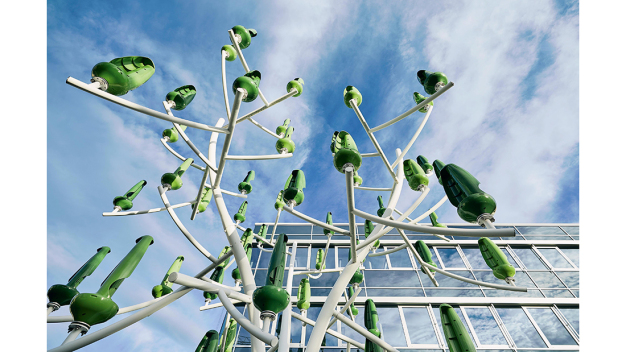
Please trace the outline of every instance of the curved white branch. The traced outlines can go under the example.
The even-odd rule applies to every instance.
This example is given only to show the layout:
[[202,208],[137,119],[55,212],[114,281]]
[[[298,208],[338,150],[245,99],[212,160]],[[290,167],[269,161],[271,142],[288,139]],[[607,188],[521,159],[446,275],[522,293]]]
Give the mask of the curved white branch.
[[412,146],[420,134],[422,130],[429,118],[432,111],[435,107],[431,106],[426,113],[419,127],[413,136],[400,155],[392,165],[392,169],[393,168],[397,165],[398,165],[400,159],[403,158]]
[[392,191],[392,188],[376,188],[370,187],[356,186],[353,188],[357,189],[371,191]]
[[[336,337],[341,340],[353,345],[358,348],[365,350],[365,345],[355,340],[337,332],[331,329],[327,329],[326,333]],[[316,322],[297,313],[291,311],[291,315],[295,318],[305,323],[314,327],[316,326]]]
[[293,156],[293,154],[291,153],[287,153],[286,154],[282,154],[260,155],[251,155],[247,156],[243,155],[228,155],[224,158],[227,160],[261,160],[280,159],[289,158]]
[[66,83],[87,92],[117,104],[144,114],[164,120],[174,122],[194,128],[220,133],[230,133],[225,128],[216,128],[208,125],[170,116],[166,114],[150,109],[103,91],[95,87],[92,87],[72,77],[68,77]]
[[[171,153],[182,161],[186,161],[184,160],[188,159],[183,157],[170,147],[165,138],[161,138],[160,140],[161,142]],[[204,172],[205,168],[194,163],[192,163],[191,166]]]
[[222,56],[221,62],[222,76],[222,82],[223,92],[225,104],[226,109],[227,117],[230,117],[230,106],[228,96],[228,92],[226,78],[226,71],[225,67],[226,51],[222,50],[221,56]]
[[370,130],[372,133],[378,131],[395,123],[409,116],[423,107],[431,101],[432,101],[441,95],[454,86],[454,82],[449,82],[448,84],[440,89],[435,93],[406,112],[391,120],[378,126],[373,128]]
[[219,291],[223,291],[230,298],[236,299],[250,304],[252,301],[251,297],[239,292],[241,288],[230,287],[219,283],[209,279],[205,281],[177,272],[173,272],[168,276],[168,281],[196,289],[213,293],[217,293]]
[[292,88],[290,92],[273,101],[269,103],[269,106],[266,105],[256,109],[249,113],[243,116],[238,118],[236,122],[237,124],[242,122],[247,119],[277,104],[298,93],[297,89],[296,88]]
[[204,255],[214,263],[218,260],[208,252],[189,232],[179,219],[175,212],[171,207],[167,198],[165,189],[159,184],[158,190],[162,200],[166,208],[172,219],[186,238]]
[[263,126],[255,120],[250,117],[246,118],[252,123],[267,133],[274,137],[278,139],[282,138],[275,133]]
[[243,328],[252,335],[259,339],[265,343],[273,347],[278,345],[279,339],[275,336],[263,331],[253,323],[247,319],[237,310],[223,290],[219,290],[218,295],[224,307],[228,312],[239,324]]

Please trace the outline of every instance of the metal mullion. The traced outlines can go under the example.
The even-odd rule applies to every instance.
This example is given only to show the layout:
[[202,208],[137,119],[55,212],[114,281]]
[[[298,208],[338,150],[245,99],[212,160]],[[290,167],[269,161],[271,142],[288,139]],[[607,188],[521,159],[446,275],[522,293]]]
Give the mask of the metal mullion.
[[[536,322],[527,309],[527,307],[521,307],[521,308],[525,313],[531,322],[531,323],[539,334],[546,344],[551,350],[552,346]],[[544,307],[539,307],[542,308],[546,308]]]
[[567,320],[562,314],[556,305],[554,304],[551,308],[554,313],[561,322],[565,327],[568,332],[572,335],[577,344],[580,344],[579,337],[578,333],[575,330]]
[[512,350],[517,351],[517,348],[514,341],[512,337],[506,328],[505,324],[504,323],[498,313],[494,305],[490,304],[488,308],[492,314],[504,336],[507,341],[509,348],[514,349]]
[[[575,297],[577,296],[571,291],[571,290],[567,284],[561,279],[555,271],[552,265],[548,263],[547,259],[540,253],[539,249],[542,248],[552,248],[550,247],[536,247],[535,245],[531,245],[531,249],[533,249],[540,256],[540,260],[543,260],[549,267],[549,272],[550,272],[556,277],[558,281],[562,283],[565,288]],[[543,290],[539,288],[542,294],[543,294]],[[546,296],[546,298],[550,298],[548,297]],[[553,247],[556,248],[558,247]],[[532,281],[532,276],[531,279]]]
[[578,271],[580,270],[578,266],[570,260],[568,256],[564,254],[558,246],[553,247],[556,248],[559,253],[565,258],[567,262],[571,264],[574,269],[570,269],[568,270],[574,271]]
[[447,346],[447,344],[444,337],[441,336],[441,332],[438,325],[432,306],[432,304],[428,304],[426,308],[431,320],[431,324],[432,324],[438,341],[439,347],[440,349],[445,350],[445,346]]
[[403,330],[405,335],[405,339],[408,347],[412,345],[410,339],[408,331],[408,327],[406,323],[402,307],[400,306],[398,306],[398,308],[400,313],[400,317]]
[[471,270],[472,269],[471,265],[466,257],[463,252],[460,245],[458,244],[455,246],[463,262],[466,266],[466,270],[467,269]]
[[524,240],[528,240],[527,239],[521,232],[521,231],[518,230],[516,226],[512,226],[516,232],[516,238],[518,233]]
[[[384,256],[386,260],[388,269],[391,269],[392,268],[390,259],[388,255],[384,255]],[[385,250],[386,250],[390,247],[384,246]]]
[[417,276],[420,283],[420,288],[421,288],[424,295],[424,297],[426,297],[426,293],[425,292],[423,283],[419,274],[420,268],[418,268],[417,262],[410,251],[409,252],[409,258],[413,266],[413,269]]
[[513,248],[509,245],[511,244],[507,244],[505,245],[507,250],[513,259],[515,261],[516,261],[521,271],[522,270],[527,270],[527,268],[522,261],[513,250]]
[[310,266],[311,259],[312,245],[308,244],[310,245],[307,245],[307,259],[305,268],[310,269],[311,269]]
[[439,262],[442,267],[442,269],[448,269],[445,266],[445,265],[441,259],[440,255],[439,254],[436,246],[432,246],[432,247]]
[[481,344],[479,339],[465,311],[463,307],[461,306],[459,306],[459,307],[464,318],[470,330],[471,335],[472,334],[477,345],[480,345],[479,348],[482,348],[482,344]]
[[572,235],[571,235],[560,226],[558,226],[559,228],[560,229],[565,233],[573,240],[577,241],[578,240],[574,239]]

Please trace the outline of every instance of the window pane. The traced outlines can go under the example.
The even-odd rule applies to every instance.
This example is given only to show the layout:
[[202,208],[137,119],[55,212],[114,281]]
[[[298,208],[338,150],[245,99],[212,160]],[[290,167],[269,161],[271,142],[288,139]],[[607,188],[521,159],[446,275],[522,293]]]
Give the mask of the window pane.
[[267,269],[269,265],[269,263],[271,256],[272,253],[266,252],[261,252],[259,253],[260,259],[258,264],[258,268]]
[[421,287],[420,283],[415,271],[409,270],[364,270],[364,276],[368,287]]
[[527,308],[533,318],[548,340],[551,345],[576,345],[575,341],[551,309],[547,308]]
[[[361,343],[365,343],[365,337],[360,334],[356,332],[351,328],[346,326],[345,324],[341,323],[341,333]],[[355,317],[355,322],[360,326],[364,327],[364,307],[355,305],[359,313]],[[343,314],[350,319],[349,313],[347,311]]]
[[577,226],[562,226],[562,227],[568,234],[573,235],[579,235],[579,227]]
[[558,307],[559,311],[563,314],[571,326],[579,333],[579,308],[563,307]]
[[[300,235],[311,234],[312,225],[297,226],[289,225],[278,225],[276,231],[276,235],[284,233],[289,237],[290,234],[295,235]],[[270,235],[273,231],[273,224],[268,227],[268,232]]]
[[336,248],[338,255],[338,267],[345,267],[345,266],[348,262],[349,248],[345,247],[336,247]]
[[551,264],[553,268],[557,268],[570,269],[574,267],[559,253],[557,249],[553,248],[539,248],[538,250],[547,260]]
[[518,231],[522,233],[523,236],[532,235],[566,235],[559,227],[555,226],[543,226],[539,227],[537,226],[517,226]]
[[470,264],[473,269],[490,269],[486,263],[481,253],[479,248],[461,248],[464,254],[468,260]]
[[577,248],[568,248],[566,249],[559,249],[578,267],[580,267],[579,262],[579,249]]
[[488,308],[464,308],[479,340],[482,345],[508,345],[492,314]]
[[[306,246],[308,247],[297,247],[295,261],[294,266],[298,268],[307,268],[308,256],[308,248],[310,247]],[[286,262],[286,267],[288,267],[290,262],[290,256],[287,256],[288,260]]]
[[377,307],[377,312],[379,316],[379,321],[382,326],[382,333],[385,341],[386,341],[395,347],[405,347],[407,346],[403,328],[402,327],[399,310],[397,307]]
[[438,344],[434,328],[431,321],[426,307],[402,307],[411,343],[412,344]]
[[253,248],[252,250],[251,261],[251,267],[254,268],[256,267],[260,251],[261,250],[257,248]]
[[333,286],[335,282],[339,277],[340,273],[338,272],[328,272],[330,273],[325,273],[322,275],[317,279],[312,279],[314,278],[309,277],[311,287],[333,287]]
[[[326,255],[326,260],[325,265],[326,269],[334,269],[335,267],[335,248],[333,247],[329,247],[328,252]],[[312,247],[311,250],[310,256],[311,256],[310,262],[310,266],[309,266],[313,271],[316,267],[316,263],[317,253],[319,249],[326,249],[317,247],[319,248]]]
[[267,270],[265,270],[257,269],[257,270],[255,274],[255,284],[258,286],[264,286],[265,284],[266,279],[267,275]]
[[448,248],[436,247],[437,251],[443,263],[447,269],[452,268],[466,268],[456,248]]
[[[400,296],[417,297],[424,297],[424,291],[420,288],[405,288],[383,289],[367,288],[367,295],[369,298],[374,297],[396,297]],[[360,294],[363,295],[363,293]]]
[[[302,322],[292,317],[291,326],[291,343],[300,343],[301,341]],[[294,306],[292,310],[294,312],[298,314],[300,314],[300,310],[296,307]]]
[[540,288],[563,288],[565,287],[552,272],[528,272],[529,274],[539,287]]
[[[321,311],[321,307],[315,307],[311,306],[307,311],[307,318],[312,319],[310,320],[316,321],[320,311]],[[326,346],[338,346],[338,339],[330,334],[325,333]],[[313,327],[307,324],[306,331],[305,342],[308,343],[310,335],[313,329]],[[330,329],[336,330],[337,326],[336,324]]]
[[546,270],[547,268],[530,248],[513,248],[514,253],[520,258],[522,262],[526,267],[527,269],[532,270]]
[[495,308],[504,323],[507,330],[518,348],[543,348],[547,347],[538,333],[524,312],[521,308]]
[[[448,287],[467,287],[478,288],[478,286],[453,278],[437,273],[435,276],[435,278],[439,284],[439,287],[443,288]],[[474,278],[471,273],[467,270],[449,270],[450,273],[466,278],[474,280]],[[425,287],[432,287],[434,286],[426,274],[424,274],[420,269],[419,274]]]
[[556,273],[561,280],[570,288],[578,288],[579,286],[579,272],[572,271],[564,272],[559,272],[557,271]]
[[431,297],[484,297],[484,295],[480,289],[461,289],[463,290],[457,289],[425,289],[426,296]]
[[[406,248],[393,253],[392,253],[388,255],[391,262],[391,266],[394,268],[412,268],[412,266],[408,253],[407,249]],[[387,249],[391,249],[395,247],[387,247]]]
[[[367,269],[388,269],[389,267],[386,259],[387,255],[377,256],[373,257],[368,255],[368,256],[364,262],[364,267]],[[384,248],[380,248],[378,252],[384,251]]]

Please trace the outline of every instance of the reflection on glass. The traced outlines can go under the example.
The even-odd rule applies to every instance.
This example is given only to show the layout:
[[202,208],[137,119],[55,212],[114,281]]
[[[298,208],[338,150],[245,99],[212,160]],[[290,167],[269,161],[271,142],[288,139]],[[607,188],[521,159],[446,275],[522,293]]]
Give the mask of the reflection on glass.
[[[250,334],[244,329],[239,326],[238,329],[239,330],[238,335],[236,340],[236,344],[241,345],[250,345]],[[245,315],[245,306],[241,305],[242,306],[236,306],[237,310],[241,313]]]
[[543,289],[542,291],[546,297],[551,298],[572,298],[575,296],[567,290],[563,289],[562,290],[558,289]]
[[[326,269],[334,269],[335,267],[335,248],[330,246],[326,255],[326,260],[325,265]],[[310,264],[309,268],[311,268],[311,270],[315,270],[316,266],[316,261],[317,253],[319,249],[325,249],[325,246],[324,248],[318,247],[312,247],[311,250],[310,260]]]
[[267,274],[267,270],[265,269],[257,269],[257,270],[254,276],[256,286],[264,286],[265,284]]
[[456,289],[425,289],[426,295],[428,297],[484,297],[484,296],[480,289],[462,289],[464,290]]
[[318,278],[319,279],[314,279],[310,277],[310,283],[311,287],[333,287],[335,282],[338,278],[340,274],[339,272],[328,272],[330,273],[325,273]]
[[546,270],[547,268],[530,248],[513,248],[514,253],[520,258],[522,262],[526,267],[527,269],[532,270]]
[[415,271],[401,270],[364,270],[364,276],[368,287],[421,287],[420,283]]
[[579,249],[577,248],[567,248],[565,249],[559,249],[578,267],[580,267],[579,262]]
[[255,268],[257,266],[258,256],[259,258],[260,249],[256,248],[254,248],[252,249],[251,262],[251,268]]
[[261,252],[260,254],[259,252],[260,259],[258,263],[258,268],[263,268],[267,269],[269,265],[269,262],[271,258],[271,254],[273,253],[267,252]]
[[[373,257],[368,255],[368,256],[364,262],[364,267],[367,269],[388,269],[389,267],[386,259],[387,255],[377,256]],[[383,251],[386,249],[382,248],[381,248],[377,250],[379,251]]]
[[[291,343],[300,343],[301,341],[302,322],[292,317],[291,322]],[[294,306],[292,310],[294,312],[298,314],[300,314],[300,310],[296,307]]]
[[426,307],[404,307],[402,308],[406,323],[411,343],[412,344],[436,344],[438,343],[435,332]]
[[552,272],[529,272],[529,274],[539,287],[540,288],[563,288],[565,287]]
[[466,307],[465,310],[481,345],[507,345],[506,339],[504,337],[493,316],[488,308],[472,308]]
[[[312,319],[310,320],[316,321],[320,311],[321,311],[321,307],[315,307],[311,306],[307,311],[307,318]],[[338,346],[338,339],[330,334],[326,333],[325,337],[326,341],[326,346]],[[313,329],[313,327],[307,324],[306,330],[305,341],[308,345],[310,335]],[[337,327],[335,324],[331,329],[336,331]]]
[[[312,229],[312,225],[306,224],[302,226],[294,225],[278,225],[276,231],[276,235],[284,233],[289,237],[289,235],[300,235],[311,234]],[[273,230],[273,224],[268,227],[268,234],[271,234]]]
[[437,251],[446,269],[453,268],[461,268],[465,269],[466,267],[461,258],[456,248],[436,247]]
[[481,253],[479,248],[467,248],[463,247],[462,250],[470,264],[473,269],[490,269],[486,263]]
[[[394,268],[412,268],[412,266],[408,253],[408,249],[402,249],[398,251],[388,255],[391,262],[391,266]],[[388,247],[385,249],[391,249],[395,247],[393,247]]]
[[566,231],[568,234],[573,235],[579,235],[579,227],[577,226],[562,226],[562,229]]
[[[294,265],[296,268],[305,269],[307,268],[308,258],[308,252],[309,248],[308,246],[304,247],[297,246],[295,261]],[[290,260],[285,262],[287,267],[288,267],[290,262]],[[315,266],[312,267],[315,268]]]
[[561,272],[557,271],[556,273],[558,276],[568,287],[573,288],[578,288],[579,286],[579,272],[567,271],[569,272]]
[[483,289],[487,297],[524,297],[545,298],[538,289],[530,289],[526,292],[521,292],[504,290],[490,289]]
[[563,307],[559,306],[558,309],[567,320],[572,327],[579,333],[579,308],[567,307]]
[[508,262],[516,268],[519,268],[519,266],[515,260],[513,258],[507,249],[503,247],[500,247],[500,248],[507,258]]
[[347,247],[336,247],[336,249],[338,256],[338,267],[345,267],[349,261],[348,256],[349,258],[349,248]]
[[379,316],[379,321],[382,326],[381,334],[385,341],[386,341],[395,347],[405,347],[407,346],[401,321],[399,309],[396,307],[377,307],[377,312]]
[[[356,332],[351,328],[340,322],[335,323],[337,324],[341,324],[341,333],[361,343],[365,343],[365,337],[360,334]],[[362,306],[355,305],[359,313],[355,317],[355,322],[360,326],[364,327],[364,307]],[[343,314],[350,319],[349,313],[347,311]]]
[[[506,285],[505,281],[498,279],[493,275],[492,271],[473,271],[474,275],[475,275],[477,280],[480,281],[490,283]],[[534,288],[536,287],[525,272],[521,271],[516,271],[515,279],[516,281],[516,286],[521,287]]]
[[[453,278],[440,274],[436,274],[435,278],[438,282],[440,288],[451,287],[455,288],[462,287],[467,287],[478,288],[478,286]],[[449,270],[450,273],[470,279],[475,280],[471,273],[467,270]],[[426,287],[434,287],[428,276],[423,273],[424,272],[418,271],[423,284]]]
[[496,310],[503,322],[507,330],[518,348],[543,348],[547,347],[537,331],[521,308],[496,308]]
[[529,312],[551,345],[576,345],[575,341],[567,331],[563,325],[550,308],[528,308]]
[[517,230],[524,236],[531,235],[566,235],[559,227],[555,226],[517,226]]
[[[383,289],[367,288],[367,294],[368,298],[379,297],[396,297],[400,296],[417,297],[424,297],[424,291],[420,288],[403,288]],[[362,293],[359,295],[363,295],[363,291]]]

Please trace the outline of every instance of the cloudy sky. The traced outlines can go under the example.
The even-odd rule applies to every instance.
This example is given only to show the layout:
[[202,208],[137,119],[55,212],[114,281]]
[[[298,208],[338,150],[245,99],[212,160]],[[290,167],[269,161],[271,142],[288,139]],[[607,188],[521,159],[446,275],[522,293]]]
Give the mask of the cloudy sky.
[[[192,275],[208,265],[164,213],[124,218],[103,218],[100,213],[112,210],[112,200],[143,178],[149,183],[135,201],[133,210],[162,207],[156,188],[163,173],[174,171],[180,162],[159,143],[161,132],[172,124],[125,109],[65,84],[68,75],[87,83],[94,64],[129,55],[147,56],[155,62],[156,72],[148,82],[123,98],[162,112],[163,97],[176,87],[192,83],[199,90],[191,106],[175,116],[212,125],[225,114],[221,85],[220,47],[230,43],[227,30],[238,24],[259,31],[244,54],[249,66],[262,72],[261,88],[269,101],[286,93],[286,83],[297,76],[305,80],[304,92],[254,117],[271,130],[290,117],[296,149],[293,158],[259,162],[229,161],[221,187],[234,191],[249,169],[257,172],[244,226],[275,219],[274,200],[291,170],[302,169],[307,177],[306,199],[298,210],[321,220],[331,210],[336,222],[347,222],[344,176],[334,169],[329,146],[333,131],[349,131],[362,153],[375,151],[353,111],[344,105],[341,92],[348,85],[356,86],[364,96],[360,109],[372,128],[413,107],[412,92],[425,93],[416,78],[416,70],[443,71],[456,86],[439,98],[422,134],[406,156],[414,158],[419,154],[463,167],[481,181],[481,187],[498,201],[497,222],[578,222],[579,216],[579,38],[578,2],[567,1],[507,3],[496,1],[464,1],[428,8],[427,3],[374,1],[359,4],[318,1],[312,4],[237,2],[227,6],[189,2],[49,2],[47,9],[47,235],[47,284],[63,283],[103,244],[113,249],[93,275],[80,285],[80,292],[95,292],[105,277],[143,234],[156,239],[130,279],[126,280],[114,297],[120,308],[151,299],[150,289],[159,282],[177,255],[186,256],[181,272]],[[198,312],[205,299],[196,291],[105,341],[86,347],[84,351],[113,350],[125,351],[192,350],[206,330],[219,328],[224,311]],[[189,230],[214,255],[227,244],[213,203],[206,212],[189,222],[189,207],[176,210]],[[230,154],[275,154],[275,139],[249,123],[238,124]],[[404,148],[425,115],[418,112],[375,135],[389,159],[394,160],[396,148]],[[381,160],[367,157],[359,173],[368,187],[390,187],[389,176]],[[184,188],[168,193],[172,205],[195,197],[203,173],[191,167],[183,178]],[[376,192],[356,191],[356,207],[374,214],[377,209]],[[48,324],[48,348],[60,345],[68,331],[65,324]],[[434,180],[430,194],[416,212],[425,211],[443,197],[443,188]],[[186,133],[203,152],[207,150],[210,133],[189,128]],[[437,212],[441,222],[461,223],[454,207],[447,203]],[[227,84],[244,73],[240,61],[227,62]],[[405,187],[397,208],[405,210],[420,194]],[[183,156],[193,156],[182,139],[171,146]],[[234,215],[242,199],[224,196],[230,212]],[[262,106],[262,100],[242,104],[242,114]],[[290,214],[282,214],[282,222],[301,222]],[[66,306],[54,315],[69,314]]]

